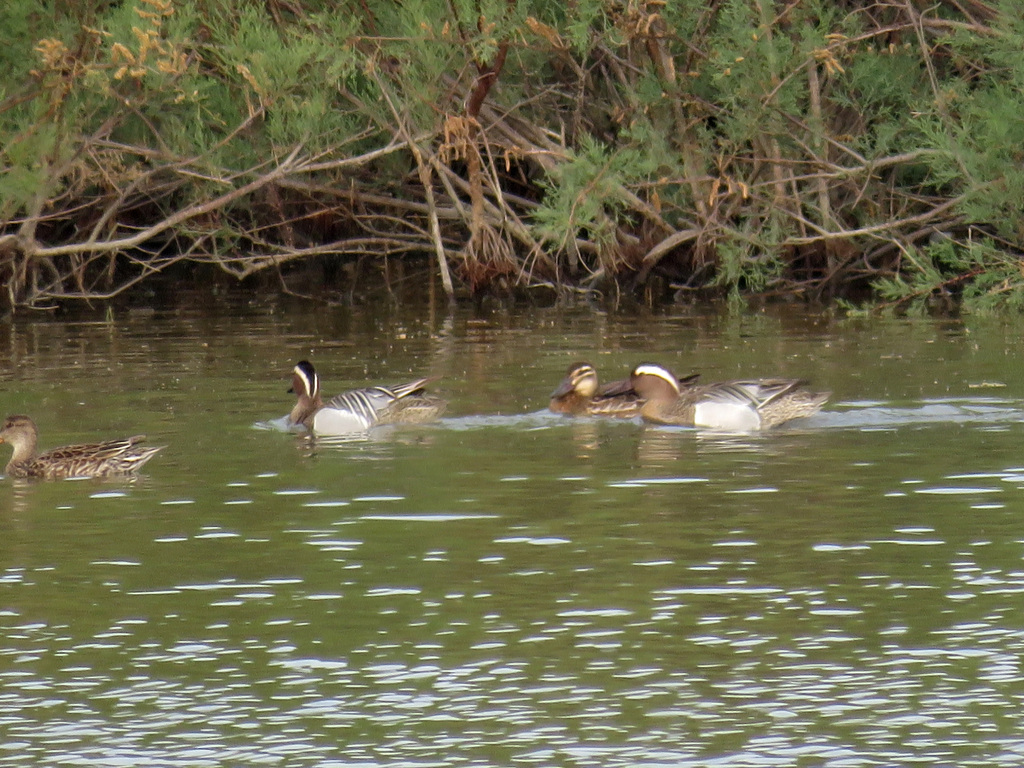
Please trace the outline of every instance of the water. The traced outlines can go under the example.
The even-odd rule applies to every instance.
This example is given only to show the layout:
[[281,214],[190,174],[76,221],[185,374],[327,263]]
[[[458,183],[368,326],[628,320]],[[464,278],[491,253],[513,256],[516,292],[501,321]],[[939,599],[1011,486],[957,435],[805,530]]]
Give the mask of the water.
[[[781,312],[741,318],[689,315],[620,318],[539,310],[483,316],[363,315],[298,305],[258,304],[118,317],[110,324],[20,318],[2,331],[4,407],[36,416],[45,446],[143,431],[165,448],[139,480],[0,485],[0,765],[570,766],[728,766],[1019,765],[1024,758],[1021,595],[1024,585],[1022,334],[1012,324],[882,320],[845,323]],[[727,436],[621,422],[564,419],[543,412],[547,395],[576,358],[616,377],[646,358],[714,378],[757,374],[806,376],[835,394],[826,412],[774,434]],[[328,393],[369,380],[393,382],[431,373],[452,405],[439,425],[387,429],[362,442],[316,444],[257,426],[289,411],[288,372],[302,356],[317,362]]]

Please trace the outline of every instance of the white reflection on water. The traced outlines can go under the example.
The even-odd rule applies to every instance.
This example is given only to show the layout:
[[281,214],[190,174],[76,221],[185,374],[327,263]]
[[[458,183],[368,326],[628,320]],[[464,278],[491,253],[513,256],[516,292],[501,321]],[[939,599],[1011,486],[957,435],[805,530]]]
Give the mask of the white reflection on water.
[[914,493],[920,494],[943,495],[969,495],[995,493],[1001,493],[1003,489],[995,487],[960,487],[938,486],[937,487],[919,488],[914,490]]
[[314,546],[321,551],[326,552],[349,552],[355,550],[364,543],[362,541],[354,540],[343,540],[324,538],[315,538],[306,542],[308,544]]
[[608,483],[608,487],[627,488],[643,488],[662,485],[676,485],[696,483],[704,483],[709,482],[709,478],[703,477],[663,477],[659,478],[640,478],[616,482]]
[[[196,534],[194,538],[199,539],[209,539],[238,538],[241,536],[237,532],[221,530],[208,530],[203,532]],[[239,502],[224,502],[227,503],[241,503]]]
[[475,520],[486,520],[498,518],[498,515],[483,513],[479,514],[467,513],[434,513],[412,514],[399,514],[372,514],[360,515],[360,520],[371,521],[414,522],[441,523]]
[[548,546],[566,544],[570,544],[572,540],[558,537],[536,537],[514,536],[496,538],[493,543],[524,543],[536,546]]

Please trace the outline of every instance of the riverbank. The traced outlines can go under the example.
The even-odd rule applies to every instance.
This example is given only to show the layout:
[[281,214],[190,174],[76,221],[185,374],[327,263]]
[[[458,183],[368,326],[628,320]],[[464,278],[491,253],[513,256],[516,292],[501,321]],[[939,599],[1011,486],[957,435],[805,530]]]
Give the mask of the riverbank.
[[[622,298],[652,305],[695,297],[765,298],[878,306],[906,311],[1024,307],[1024,226],[1024,172],[1017,161],[1024,79],[1015,66],[1024,37],[1018,16],[980,2],[824,7],[812,4],[708,6],[696,0],[607,4],[592,0],[569,4],[363,4],[343,15],[330,3],[247,5],[141,0],[101,8],[64,6],[42,25],[37,2],[13,0],[0,14],[11,37],[0,61],[7,96],[0,104],[0,300],[11,309],[109,301],[162,275],[203,267],[253,285],[306,294],[339,292],[355,302],[367,270],[460,301],[526,294]],[[324,278],[304,289],[302,274],[320,271]]]

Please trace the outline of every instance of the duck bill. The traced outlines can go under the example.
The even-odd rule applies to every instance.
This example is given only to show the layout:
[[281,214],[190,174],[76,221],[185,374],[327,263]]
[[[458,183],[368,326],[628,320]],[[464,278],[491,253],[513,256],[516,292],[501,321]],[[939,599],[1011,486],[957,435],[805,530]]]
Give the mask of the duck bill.
[[559,398],[569,394],[574,391],[574,386],[572,382],[568,380],[564,380],[550,395],[551,398]]

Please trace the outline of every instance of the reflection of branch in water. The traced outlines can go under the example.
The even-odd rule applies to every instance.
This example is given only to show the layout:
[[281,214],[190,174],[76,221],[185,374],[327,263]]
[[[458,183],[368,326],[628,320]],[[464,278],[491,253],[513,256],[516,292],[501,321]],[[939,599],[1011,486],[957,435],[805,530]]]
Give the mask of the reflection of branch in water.
[[[695,430],[698,448],[701,453],[709,453],[726,452],[730,453],[741,452],[764,454],[773,454],[777,452],[769,432],[729,432],[710,430]],[[783,430],[776,430],[780,435]]]
[[595,419],[573,419],[571,426],[571,435],[576,457],[584,459],[592,458],[601,445],[600,434],[600,426]]
[[637,463],[644,468],[660,468],[677,463],[681,455],[683,441],[690,443],[689,448],[692,452],[692,430],[645,428],[640,435],[637,446]]
[[399,445],[428,445],[433,443],[435,439],[431,432],[435,425],[384,425],[367,430],[338,435],[314,435],[307,433],[299,435],[295,442],[295,446],[306,458],[312,459],[336,454],[340,459],[360,461],[390,461],[394,459],[394,446]]
[[697,455],[711,453],[741,453],[770,454],[775,452],[770,434],[759,432],[732,432],[672,427],[648,426],[641,434],[637,449],[637,458],[640,465],[649,468],[658,468],[676,464],[682,460]]
[[31,481],[23,478],[12,478],[11,481],[11,511],[21,513],[28,511],[29,489],[35,484]]
[[366,444],[371,442],[370,433],[363,431],[343,435],[317,436],[307,432],[296,439],[295,446],[307,458],[315,458],[323,450],[339,449],[357,444]]

